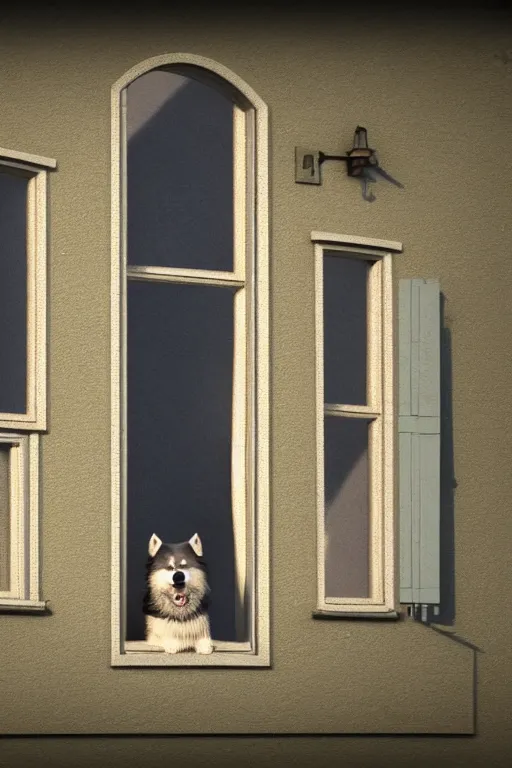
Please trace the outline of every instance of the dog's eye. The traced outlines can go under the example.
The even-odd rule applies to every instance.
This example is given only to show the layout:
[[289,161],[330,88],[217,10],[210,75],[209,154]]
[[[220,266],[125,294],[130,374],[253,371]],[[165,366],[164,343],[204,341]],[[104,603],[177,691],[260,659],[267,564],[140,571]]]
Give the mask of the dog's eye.
[[168,566],[167,565],[166,570],[171,571],[175,570],[174,569],[173,566]]

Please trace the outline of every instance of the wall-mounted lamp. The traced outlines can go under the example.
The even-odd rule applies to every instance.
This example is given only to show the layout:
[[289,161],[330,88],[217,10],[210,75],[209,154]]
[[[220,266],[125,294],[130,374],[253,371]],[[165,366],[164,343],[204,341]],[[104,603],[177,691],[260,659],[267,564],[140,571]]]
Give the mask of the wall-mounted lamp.
[[327,160],[336,160],[346,162],[348,175],[352,177],[361,177],[365,168],[378,166],[378,162],[375,156],[375,150],[368,147],[367,130],[361,126],[357,126],[354,136],[353,148],[344,155],[329,155],[320,151],[305,150],[296,146],[296,183],[321,184],[320,166]]
[[354,136],[353,148],[344,155],[328,155],[320,151],[304,149],[299,147],[295,147],[295,181],[299,183],[321,185],[321,166],[327,160],[336,160],[346,162],[348,176],[359,178],[362,185],[363,199],[371,203],[376,198],[370,190],[370,182],[376,181],[377,175],[402,189],[404,185],[394,178],[380,166],[374,149],[369,148],[366,128],[357,125]]
[[338,160],[347,162],[347,171],[349,176],[361,176],[362,172],[365,167],[377,165],[377,160],[374,155],[376,151],[368,147],[367,130],[363,127],[357,125],[354,136],[353,148],[344,156],[327,155],[323,152],[319,152],[319,160],[320,164],[327,160]]

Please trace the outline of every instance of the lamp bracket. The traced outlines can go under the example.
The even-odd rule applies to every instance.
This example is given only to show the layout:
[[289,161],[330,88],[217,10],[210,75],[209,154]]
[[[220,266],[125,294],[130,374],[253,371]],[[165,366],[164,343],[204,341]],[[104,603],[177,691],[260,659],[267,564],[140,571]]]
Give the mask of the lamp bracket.
[[299,147],[295,148],[296,172],[295,181],[298,183],[321,184],[320,167],[326,161],[341,161],[347,163],[347,172],[350,177],[359,177],[363,176],[364,169],[368,167],[376,167],[378,163],[374,150],[368,147],[367,140],[367,132],[365,128],[357,126],[354,136],[353,148],[344,155],[330,155],[320,151],[303,149]]

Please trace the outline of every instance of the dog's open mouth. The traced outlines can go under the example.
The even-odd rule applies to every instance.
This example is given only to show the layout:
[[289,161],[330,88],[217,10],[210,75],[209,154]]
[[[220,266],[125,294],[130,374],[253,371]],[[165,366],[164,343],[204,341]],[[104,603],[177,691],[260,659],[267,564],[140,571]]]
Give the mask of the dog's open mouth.
[[176,606],[181,607],[185,606],[187,604],[188,600],[187,596],[185,594],[181,593],[175,593],[173,596],[173,600]]

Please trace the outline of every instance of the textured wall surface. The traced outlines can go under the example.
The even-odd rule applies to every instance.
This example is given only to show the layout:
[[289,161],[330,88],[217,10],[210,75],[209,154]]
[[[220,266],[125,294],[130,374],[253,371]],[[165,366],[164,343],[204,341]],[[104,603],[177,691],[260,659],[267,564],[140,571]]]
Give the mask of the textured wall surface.
[[[510,570],[511,416],[508,407],[512,366],[508,341],[512,316],[511,219],[512,38],[508,16],[494,12],[461,21],[441,13],[381,14],[357,24],[351,14],[278,15],[173,15],[172,8],[162,15],[72,18],[56,13],[47,17],[6,15],[0,30],[0,146],[57,158],[59,170],[50,179],[50,431],[43,441],[43,597],[51,601],[52,616],[0,616],[2,733],[268,733],[268,738],[92,739],[7,739],[0,742],[0,765],[157,765],[171,755],[194,765],[330,764],[345,759],[347,765],[503,764],[512,743]],[[272,403],[272,670],[115,670],[110,668],[109,385],[110,85],[131,66],[150,56],[179,50],[214,58],[244,78],[268,104],[270,112]],[[309,237],[312,229],[403,241],[404,253],[396,257],[395,277],[439,277],[445,298],[445,324],[451,338],[456,571],[456,632],[479,651],[413,623],[315,622],[310,619],[315,597],[315,529],[313,252]],[[336,153],[349,148],[356,124],[364,124],[385,168],[405,186],[403,190],[383,182],[375,185],[376,202],[363,202],[359,186],[339,164],[327,164],[321,188],[294,184],[294,145]],[[426,732],[472,734],[476,720],[476,736],[465,738],[270,737],[280,733]],[[187,714],[178,724],[172,720],[172,702],[177,695]]]

